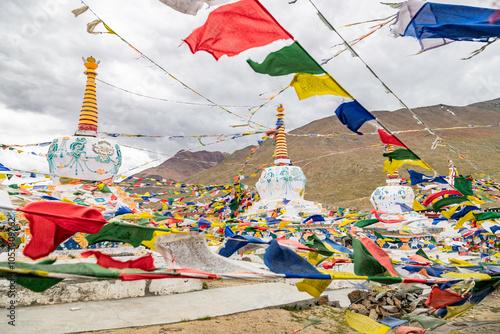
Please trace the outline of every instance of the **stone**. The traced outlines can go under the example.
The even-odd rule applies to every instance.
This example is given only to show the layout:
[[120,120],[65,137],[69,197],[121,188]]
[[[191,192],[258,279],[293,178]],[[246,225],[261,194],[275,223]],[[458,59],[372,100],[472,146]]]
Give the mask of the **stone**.
[[328,297],[324,296],[322,297],[318,300],[316,304],[319,306],[326,304],[328,301]]
[[394,306],[388,305],[384,305],[386,306],[382,306],[382,310],[383,309],[391,313],[395,313],[398,312],[398,308]]
[[361,299],[360,290],[352,290],[348,295],[348,297],[351,303],[357,302],[357,301]]
[[368,299],[364,299],[362,302],[363,305],[368,309],[372,308],[372,304]]
[[373,308],[370,310],[369,317],[374,320],[378,320],[379,316],[375,308]]
[[361,314],[367,316],[369,315],[369,311],[368,310],[364,305],[360,304],[353,304],[349,307],[353,310],[356,311]]

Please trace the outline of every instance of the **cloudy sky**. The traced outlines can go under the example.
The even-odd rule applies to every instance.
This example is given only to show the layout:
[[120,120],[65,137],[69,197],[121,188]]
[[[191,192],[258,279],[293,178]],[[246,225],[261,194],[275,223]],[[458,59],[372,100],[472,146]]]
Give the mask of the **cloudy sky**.
[[[206,6],[195,16],[179,13],[157,0],[128,1],[120,0],[85,0],[86,4],[112,29],[155,63],[144,58],[116,36],[111,34],[92,35],[86,32],[87,24],[97,18],[89,11],[75,18],[71,11],[83,5],[77,0],[18,1],[2,0],[0,6],[0,144],[15,145],[48,142],[57,137],[73,134],[76,129],[86,81],[82,57],[92,56],[100,61],[97,78],[116,87],[97,82],[100,132],[164,136],[160,138],[115,138],[125,152],[121,173],[155,159],[164,159],[182,149],[222,151],[231,152],[257,142],[259,134],[213,144],[214,138],[168,138],[172,136],[227,135],[263,129],[231,126],[245,124],[251,112],[289,84],[293,75],[274,77],[255,73],[246,63],[247,58],[260,61],[269,53],[290,43],[283,41],[248,50],[235,57],[224,56],[217,61],[207,52],[191,53],[188,46],[181,41],[204,22],[212,9]],[[354,47],[360,56],[409,107],[443,104],[459,106],[500,97],[500,44],[495,43],[478,56],[466,61],[460,60],[483,44],[460,41],[416,56],[420,45],[413,38],[393,38],[387,25]],[[321,22],[309,0],[298,0],[291,5],[288,0],[260,0],[282,26],[320,63],[340,50],[341,39]],[[397,110],[400,103],[382,87],[360,60],[345,52],[323,65],[325,69],[368,110]],[[331,96],[319,96],[299,101],[293,89],[289,88],[255,113],[251,120],[267,128],[274,128],[276,108],[280,103],[285,107],[287,131],[318,119],[333,115],[342,98]],[[347,41],[365,35],[374,23],[345,27],[346,24],[382,18],[395,14],[397,10],[374,0],[314,0],[315,4]],[[44,172],[48,169],[44,158],[10,151],[0,152],[0,163],[12,168]],[[499,0],[449,0],[445,3],[495,8],[500,8]],[[23,147],[26,152],[46,152],[47,147]],[[95,31],[105,31],[101,24]],[[213,106],[212,102],[231,112]]]

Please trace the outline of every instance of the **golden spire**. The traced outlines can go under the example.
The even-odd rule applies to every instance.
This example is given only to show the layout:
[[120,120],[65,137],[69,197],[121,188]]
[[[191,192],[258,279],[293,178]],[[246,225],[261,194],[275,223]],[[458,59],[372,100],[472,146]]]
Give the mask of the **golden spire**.
[[84,64],[87,70],[83,73],[87,75],[87,79],[84,97],[78,125],[78,130],[76,131],[76,135],[97,136],[98,116],[96,96],[96,87],[95,78],[97,74],[96,70],[98,66],[98,62],[92,57],[87,57]]
[[277,134],[276,135],[276,157],[275,164],[290,164],[290,161],[288,157],[286,139],[285,129],[284,122],[284,109],[281,103],[277,110],[277,117],[278,117],[276,125]]

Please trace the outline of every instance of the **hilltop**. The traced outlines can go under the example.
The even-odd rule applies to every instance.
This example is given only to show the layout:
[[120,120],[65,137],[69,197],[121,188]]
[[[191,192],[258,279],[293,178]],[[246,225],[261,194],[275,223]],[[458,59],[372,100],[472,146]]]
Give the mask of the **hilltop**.
[[[385,149],[372,125],[366,124],[359,130],[365,135],[357,135],[351,132],[334,115],[313,122],[288,132],[287,139],[289,156],[293,164],[302,168],[307,178],[305,199],[336,206],[363,209],[372,209],[369,197],[376,187],[385,185],[386,175],[382,170],[385,159],[382,155]],[[448,160],[452,160],[462,175],[471,174],[475,177],[480,178],[499,173],[498,156],[500,145],[500,98],[465,106],[449,106],[443,104],[412,109],[414,113],[438,135],[441,141],[424,129],[407,109],[392,111],[374,111],[373,114],[392,132],[402,131],[396,135],[413,151],[441,175],[448,175]],[[217,165],[184,179],[185,183],[204,184],[222,184],[230,182],[242,167],[253,148],[258,148],[244,170],[243,175],[247,176],[256,173],[255,177],[246,178],[243,183],[253,187],[260,174],[258,166],[262,164],[272,164],[274,147],[272,139],[259,146],[250,146],[234,152]],[[408,179],[407,167],[432,176],[432,171],[417,167],[406,165],[399,170],[401,176]]]

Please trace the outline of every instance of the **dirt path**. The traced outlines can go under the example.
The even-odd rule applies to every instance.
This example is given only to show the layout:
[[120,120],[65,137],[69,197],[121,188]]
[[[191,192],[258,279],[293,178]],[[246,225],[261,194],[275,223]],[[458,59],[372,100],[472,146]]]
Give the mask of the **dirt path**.
[[[169,324],[89,332],[84,333],[91,334],[147,334],[170,333],[185,333],[214,334],[218,333],[231,334],[262,333],[282,333],[291,334],[297,331],[306,334],[324,333],[337,334],[351,334],[358,333],[345,325],[345,309],[330,307],[328,304],[300,310],[287,308],[283,309],[264,309],[224,316],[194,320],[190,319],[173,324]],[[500,291],[497,290],[478,305],[461,316],[457,321],[483,321],[500,320]],[[493,324],[459,329],[458,332],[464,334],[500,334],[500,324]],[[322,320],[319,323],[303,328],[311,316]],[[413,322],[411,326],[420,327],[417,322]],[[388,334],[396,332],[393,328]],[[209,288],[216,288],[215,285]],[[168,308],[164,308],[167,313]]]

